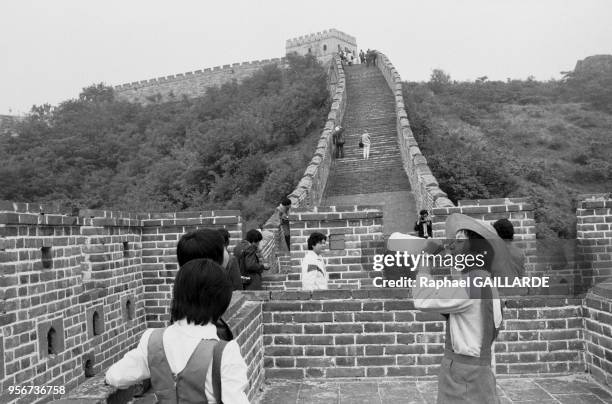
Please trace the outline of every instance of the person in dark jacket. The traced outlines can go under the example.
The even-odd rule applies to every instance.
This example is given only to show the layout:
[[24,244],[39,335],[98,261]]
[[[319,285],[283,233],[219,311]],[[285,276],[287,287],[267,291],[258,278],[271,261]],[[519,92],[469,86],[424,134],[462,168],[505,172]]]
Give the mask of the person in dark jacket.
[[433,237],[432,228],[432,222],[426,209],[424,209],[419,212],[419,217],[414,226],[414,231],[418,231],[418,237],[425,238],[429,238]]
[[245,290],[262,290],[262,272],[267,269],[261,262],[257,253],[259,246],[259,244],[263,238],[262,234],[257,229],[250,229],[246,235],[246,239],[241,241],[236,247],[234,251],[234,255],[238,260],[240,271],[242,276],[250,278],[247,284],[243,285]]
[[220,228],[218,231],[220,232],[224,239],[225,248],[224,257],[224,265],[228,278],[232,285],[233,290],[243,290],[240,270],[239,266],[238,261],[235,256],[230,256],[228,250],[229,243],[230,239],[230,235],[228,230],[224,228]]

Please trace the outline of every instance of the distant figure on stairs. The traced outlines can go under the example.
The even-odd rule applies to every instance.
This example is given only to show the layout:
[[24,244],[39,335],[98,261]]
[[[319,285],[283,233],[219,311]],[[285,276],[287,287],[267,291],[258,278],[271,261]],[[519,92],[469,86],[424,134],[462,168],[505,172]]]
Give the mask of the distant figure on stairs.
[[324,260],[321,254],[325,249],[327,245],[327,236],[321,233],[315,232],[309,235],[307,243],[308,250],[303,258],[301,267],[302,277],[302,286],[304,290],[309,290],[328,289],[328,275],[326,269]]
[[369,49],[368,48],[365,55],[366,63],[366,67],[369,67],[372,60],[371,59],[371,50]]
[[420,238],[430,238],[433,236],[432,231],[432,222],[428,212],[425,208],[419,212],[419,217],[416,222],[414,227],[414,231],[417,231]]
[[365,64],[366,61],[365,54],[361,48],[359,55],[360,61],[361,64]]
[[370,159],[369,158],[371,143],[371,139],[369,134],[367,130],[365,130],[366,131],[362,134],[361,141],[362,145],[363,143],[363,156],[364,160]]
[[343,148],[345,141],[343,133],[344,133],[345,129],[341,126],[336,126],[333,133],[332,137],[335,148],[335,157],[338,158],[342,158],[344,157],[344,153]]

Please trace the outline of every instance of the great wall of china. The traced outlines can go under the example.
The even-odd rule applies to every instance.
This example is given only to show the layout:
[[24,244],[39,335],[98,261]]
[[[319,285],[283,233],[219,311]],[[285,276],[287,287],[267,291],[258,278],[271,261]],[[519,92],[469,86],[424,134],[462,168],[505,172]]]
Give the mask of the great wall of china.
[[[384,252],[389,216],[408,205],[413,216],[416,209],[427,208],[434,213],[434,236],[444,237],[444,222],[449,213],[460,212],[489,222],[503,217],[511,219],[516,229],[516,244],[526,253],[528,274],[548,274],[556,280],[554,292],[508,298],[504,326],[495,348],[497,376],[578,374],[588,372],[593,379],[610,387],[612,380],[612,284],[604,282],[612,277],[612,194],[585,195],[576,212],[578,239],[569,259],[554,269],[538,255],[533,207],[526,199],[514,198],[451,202],[440,188],[411,132],[404,106],[400,76],[385,54],[379,53],[377,67],[343,66],[330,48],[329,71],[332,106],[311,161],[295,190],[289,195],[295,208],[290,215],[292,251],[282,251],[280,226],[274,214],[265,224],[262,253],[272,269],[264,278],[265,291],[235,293],[225,318],[232,328],[248,365],[249,399],[256,401],[265,380],[417,377],[427,379],[436,375],[443,351],[444,318],[415,310],[409,290],[372,288],[373,255]],[[174,252],[179,235],[201,227],[224,227],[230,230],[232,247],[242,238],[243,229],[239,210],[162,213],[128,213],[94,210],[68,211],[53,205],[0,202],[0,289],[2,305],[0,316],[0,402],[17,402],[17,398],[7,393],[9,385],[64,385],[68,393],[65,402],[128,402],[139,387],[121,391],[103,384],[103,372],[136,344],[143,330],[167,325],[173,280],[178,270]],[[245,67],[239,75],[269,62],[265,61],[218,69],[115,88],[128,99],[139,100],[179,88],[204,88],[235,77],[237,67]],[[330,250],[326,255],[331,286],[328,291],[301,291],[299,266],[308,234],[315,230],[330,235]],[[375,143],[393,146],[374,149],[370,165],[354,168],[359,156],[356,134],[348,134],[345,161],[332,158],[331,129],[339,123],[348,128],[370,127]],[[328,36],[315,34],[286,42],[312,52],[313,44],[329,50]],[[47,402],[61,395],[23,395],[18,402]],[[371,93],[377,104],[365,111],[359,93]],[[353,175],[369,179],[361,184]],[[412,215],[400,224],[412,223]],[[388,175],[380,177],[380,166]]]

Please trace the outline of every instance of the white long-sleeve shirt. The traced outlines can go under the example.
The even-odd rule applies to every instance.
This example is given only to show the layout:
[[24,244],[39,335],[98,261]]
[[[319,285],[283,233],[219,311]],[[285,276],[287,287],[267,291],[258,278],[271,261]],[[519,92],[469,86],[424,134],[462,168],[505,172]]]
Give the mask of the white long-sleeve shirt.
[[304,290],[328,289],[328,275],[326,270],[324,258],[311,250],[308,250],[303,258],[301,266],[302,278],[302,286]]
[[[212,323],[202,326],[189,323],[185,320],[179,320],[167,328],[163,335],[163,347],[171,370],[175,375],[185,368],[189,359],[202,339],[213,339],[218,340],[216,328]],[[226,404],[249,404],[248,399],[244,391],[249,385],[247,377],[247,366],[241,354],[240,349],[236,341],[229,341],[226,346],[222,355],[221,366],[222,401]],[[143,334],[137,348],[130,351],[119,361],[110,367],[106,374],[106,382],[110,385],[120,388],[124,388],[151,377],[148,365],[148,342],[153,329],[147,329]],[[205,394],[210,404],[215,404],[212,382],[212,365],[207,372],[205,383]]]
[[[420,271],[417,276],[416,287],[412,288],[415,308],[427,312],[448,313],[452,348],[455,353],[476,357],[480,357],[483,335],[482,300],[470,298],[467,291],[461,287],[436,288],[432,287],[419,287],[418,277],[433,279],[430,274],[424,271]],[[495,328],[501,326],[502,316],[500,299],[492,298]],[[493,289],[493,294],[497,297],[497,291]]]

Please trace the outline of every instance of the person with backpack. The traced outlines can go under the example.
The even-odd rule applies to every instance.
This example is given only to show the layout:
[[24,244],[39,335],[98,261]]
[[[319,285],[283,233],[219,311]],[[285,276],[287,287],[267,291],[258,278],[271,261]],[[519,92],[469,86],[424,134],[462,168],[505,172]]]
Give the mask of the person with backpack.
[[250,229],[246,235],[246,239],[241,241],[234,250],[234,254],[238,261],[241,275],[247,279],[244,285],[244,290],[262,290],[262,272],[267,269],[260,261],[258,254],[259,244],[263,238],[262,233],[255,229]]
[[236,341],[224,342],[217,337],[215,323],[227,309],[231,300],[232,288],[222,267],[211,259],[192,259],[180,267],[174,283],[171,310],[171,325],[165,328],[147,329],[142,335],[138,346],[109,368],[105,376],[106,383],[117,388],[126,388],[148,378],[160,404],[183,402],[242,404],[249,403],[245,390],[248,386],[247,367]]
[[[442,313],[446,319],[446,331],[444,355],[438,375],[438,404],[486,404],[499,403],[496,393],[496,383],[493,368],[493,344],[502,322],[501,302],[496,288],[475,283],[474,279],[478,278],[482,279],[509,275],[515,270],[508,264],[509,253],[505,245],[491,225],[461,214],[451,214],[446,221],[446,235],[452,242],[449,246],[443,247],[435,240],[428,241],[423,253],[445,255],[449,253],[455,257],[457,263],[462,256],[465,267],[458,269],[450,268],[454,280],[465,280],[468,286],[445,287],[422,286],[422,277],[428,281],[433,279],[427,266],[420,266],[413,291],[414,307],[422,311]],[[477,257],[469,267],[465,258],[469,255]]]
[[[177,261],[180,268],[191,260],[205,258],[211,259],[226,269],[229,262],[229,254],[226,249],[223,235],[218,231],[211,229],[199,229],[182,235],[177,244]],[[228,342],[233,339],[233,334],[229,326],[221,317],[216,322],[218,337]]]

